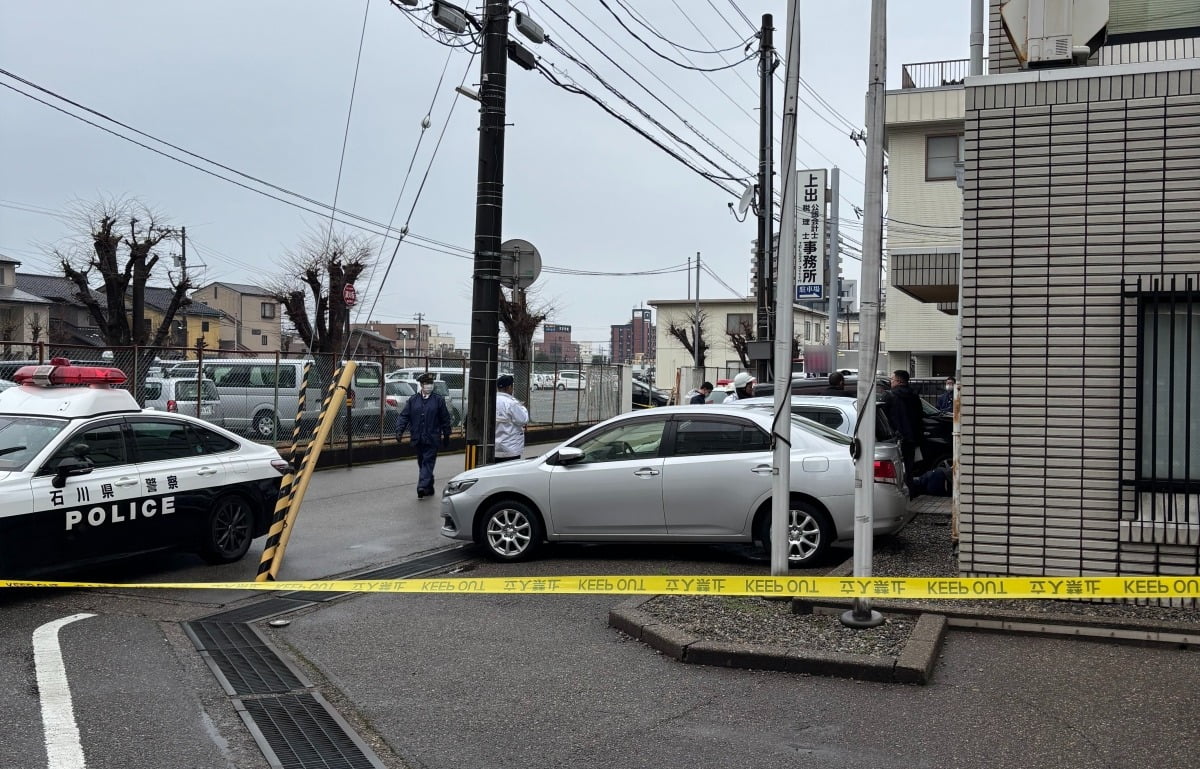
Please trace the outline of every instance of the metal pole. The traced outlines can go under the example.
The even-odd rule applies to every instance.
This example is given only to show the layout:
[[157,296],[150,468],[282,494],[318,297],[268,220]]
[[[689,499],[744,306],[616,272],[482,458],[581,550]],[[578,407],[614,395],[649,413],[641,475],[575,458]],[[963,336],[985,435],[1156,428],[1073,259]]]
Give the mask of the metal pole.
[[828,309],[829,343],[831,350],[832,361],[829,373],[839,370],[839,347],[838,322],[840,307],[840,229],[839,225],[840,209],[839,203],[840,195],[840,170],[835,165],[830,172],[830,199],[828,262],[827,271],[829,276]]
[[794,333],[795,267],[797,238],[798,180],[796,155],[798,94],[800,75],[800,0],[789,0],[787,16],[785,92],[782,122],[781,163],[783,178],[780,241],[777,261],[774,352],[775,391],[774,398],[772,503],[771,508],[771,572],[773,576],[787,575],[789,547],[788,519],[790,508],[791,416],[790,402],[791,394],[792,353],[791,346]]
[[[879,342],[879,313],[882,258],[882,220],[884,103],[886,76],[886,0],[872,0],[870,61],[866,110],[867,142],[860,331],[859,371],[857,388],[858,410],[858,453],[855,464],[854,577],[869,577],[872,573],[873,539],[873,513],[876,389],[875,379]],[[883,623],[883,615],[871,609],[869,598],[856,598],[854,608],[840,616],[844,625],[857,628],[873,627]]]
[[505,0],[487,0],[483,19],[481,67],[479,151],[471,330],[472,334],[468,391],[468,414],[466,434],[468,469],[490,462],[494,431],[494,410],[487,407],[494,397],[491,386],[496,378],[494,364],[498,356],[500,292],[504,138],[509,3]]
[[[756,249],[756,320],[755,339],[763,341],[770,341],[772,329],[772,297],[773,209],[773,76],[775,68],[775,52],[773,48],[773,15],[763,14],[759,54],[760,91],[760,146],[758,183],[758,231]],[[756,376],[759,381],[767,381],[770,377],[770,360],[756,360]]]
[[971,0],[970,64],[969,69],[969,74],[974,76],[983,74],[984,27],[984,6],[985,0]]
[[702,333],[701,326],[700,293],[700,277],[701,261],[700,252],[696,253],[696,267],[694,311],[693,350],[694,363],[693,376],[693,387],[698,387],[704,380],[704,373],[701,356],[701,337]]

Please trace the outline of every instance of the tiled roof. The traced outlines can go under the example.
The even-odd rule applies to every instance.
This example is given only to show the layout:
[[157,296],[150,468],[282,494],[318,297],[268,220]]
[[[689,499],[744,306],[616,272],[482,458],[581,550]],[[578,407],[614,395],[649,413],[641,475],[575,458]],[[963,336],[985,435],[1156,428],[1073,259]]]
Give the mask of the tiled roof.
[[[221,281],[217,281],[209,285],[216,285],[227,288],[241,294],[256,296],[271,297],[274,296],[270,291],[260,286],[248,284],[244,284]],[[207,285],[197,290],[202,290],[208,287]]]
[[[174,289],[146,286],[144,292],[144,300],[146,305],[163,312],[168,307],[174,293]],[[183,315],[213,317],[221,317],[221,312],[200,302],[192,302],[180,307],[179,312]]]
[[[51,301],[63,301],[77,304],[76,294],[77,290],[75,283],[70,279],[64,276],[57,276],[34,274],[20,272],[16,274],[16,284],[19,289]],[[93,291],[93,294],[100,298],[99,294]]]
[[11,286],[0,287],[0,302],[24,304],[48,304],[49,300]]

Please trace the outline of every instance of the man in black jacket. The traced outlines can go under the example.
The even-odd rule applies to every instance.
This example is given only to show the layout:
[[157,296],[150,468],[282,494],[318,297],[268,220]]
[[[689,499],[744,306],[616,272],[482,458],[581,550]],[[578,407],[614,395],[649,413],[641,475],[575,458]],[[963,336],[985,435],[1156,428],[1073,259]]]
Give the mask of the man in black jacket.
[[901,449],[905,467],[905,483],[912,481],[916,463],[916,451],[919,446],[923,432],[923,411],[919,397],[909,385],[910,373],[903,370],[896,370],[891,377],[891,388],[884,394],[884,404],[889,420],[901,438]]
[[845,387],[845,378],[843,374],[839,372],[835,372],[829,375],[827,388],[819,394],[826,396],[849,397],[857,397],[857,394],[847,391]]

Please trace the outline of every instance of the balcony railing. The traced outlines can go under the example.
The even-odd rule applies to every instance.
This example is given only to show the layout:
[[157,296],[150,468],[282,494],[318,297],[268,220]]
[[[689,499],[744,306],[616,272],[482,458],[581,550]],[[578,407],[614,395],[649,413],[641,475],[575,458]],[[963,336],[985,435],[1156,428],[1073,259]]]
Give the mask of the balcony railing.
[[[902,65],[902,89],[934,88],[948,86],[961,85],[969,74],[970,68],[970,59],[960,59],[942,61],[913,63]],[[985,58],[984,63],[985,74],[987,69]]]

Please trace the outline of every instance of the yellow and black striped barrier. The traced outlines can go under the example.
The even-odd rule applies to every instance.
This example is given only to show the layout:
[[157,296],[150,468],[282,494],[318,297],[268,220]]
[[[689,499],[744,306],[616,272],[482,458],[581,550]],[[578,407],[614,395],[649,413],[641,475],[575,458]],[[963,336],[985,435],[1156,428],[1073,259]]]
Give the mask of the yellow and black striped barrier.
[[277,501],[258,569],[257,579],[264,580],[270,578],[269,571],[276,555],[286,520],[294,498],[295,467],[297,462],[303,419],[306,409],[307,392],[310,382],[312,362],[305,362],[303,369],[302,385],[298,395],[298,405],[296,418],[293,428],[293,438],[287,460],[292,467],[282,478]]
[[[307,446],[299,469],[283,478],[272,526],[260,562],[256,579],[257,583],[273,582],[277,576],[287,544],[310,480],[324,444],[328,439],[336,416],[343,404],[353,378],[356,366],[355,362],[347,362],[335,372],[318,418],[314,434]],[[278,519],[282,509],[283,517]]]
[[0,580],[0,588],[143,589],[265,590],[352,593],[547,594],[581,594],[765,596],[825,599],[839,598],[902,599],[1150,599],[1161,600],[1200,599],[1200,576],[1149,576],[1127,577],[1097,576],[973,578],[713,576],[654,576],[581,576],[464,578],[449,576],[392,580],[361,580],[170,583],[121,583]]

